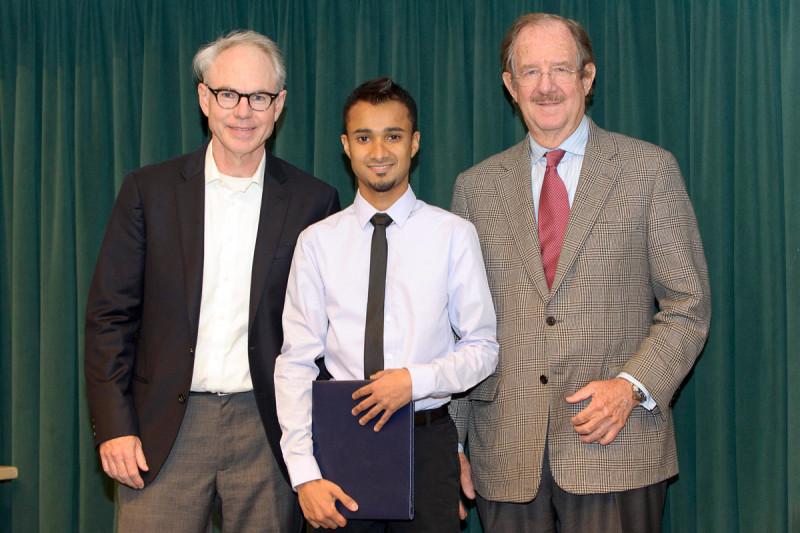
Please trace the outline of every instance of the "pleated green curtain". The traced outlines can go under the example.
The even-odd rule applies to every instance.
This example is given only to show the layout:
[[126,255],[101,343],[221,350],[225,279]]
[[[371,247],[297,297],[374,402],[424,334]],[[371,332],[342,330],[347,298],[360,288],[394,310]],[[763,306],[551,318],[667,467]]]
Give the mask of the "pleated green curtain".
[[[82,325],[88,282],[116,192],[126,171],[195,149],[206,138],[189,65],[196,48],[233,28],[251,28],[272,36],[287,56],[289,100],[271,146],[278,155],[338,187],[345,206],[354,196],[354,183],[339,141],[342,101],[357,84],[375,76],[391,75],[417,98],[420,112],[421,145],[411,184],[422,199],[447,208],[456,173],[522,139],[525,128],[504,94],[499,69],[499,42],[510,23],[526,11],[554,12],[580,20],[593,40],[598,71],[593,117],[601,126],[655,142],[677,155],[697,214],[710,268],[714,313],[709,341],[675,406],[681,474],[669,488],[664,531],[800,531],[800,162],[800,3],[792,0],[560,0],[399,0],[395,2],[310,0],[5,0],[0,2],[0,424],[0,463],[19,467],[19,479],[0,483],[0,532],[100,532],[114,529],[113,485],[104,477],[93,447],[82,373]],[[474,511],[465,528],[482,531]]]

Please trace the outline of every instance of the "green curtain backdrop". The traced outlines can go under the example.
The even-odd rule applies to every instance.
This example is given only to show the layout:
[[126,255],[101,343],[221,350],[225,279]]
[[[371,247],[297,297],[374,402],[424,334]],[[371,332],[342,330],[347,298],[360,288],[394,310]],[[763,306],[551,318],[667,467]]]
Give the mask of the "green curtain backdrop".
[[[598,75],[593,118],[603,127],[649,140],[671,150],[680,162],[699,221],[711,274],[714,316],[708,343],[675,406],[681,474],[668,490],[665,531],[800,531],[800,255],[800,2],[789,0],[561,0],[416,0],[381,1],[283,0],[1,0],[0,9],[0,463],[19,467],[18,480],[0,483],[0,532],[102,532],[114,529],[113,486],[103,474],[93,447],[82,372],[83,316],[88,283],[115,194],[126,171],[194,149],[206,138],[189,65],[196,47],[233,28],[248,27],[270,35],[286,53],[288,101],[273,144],[275,153],[337,187],[345,205],[354,197],[353,181],[339,142],[342,100],[361,81],[380,75],[391,75],[417,98],[420,110],[421,147],[411,186],[423,200],[447,208],[456,173],[522,139],[525,128],[502,91],[498,47],[507,26],[524,12],[548,11],[579,19],[593,39]],[[466,529],[481,531],[473,511]]]

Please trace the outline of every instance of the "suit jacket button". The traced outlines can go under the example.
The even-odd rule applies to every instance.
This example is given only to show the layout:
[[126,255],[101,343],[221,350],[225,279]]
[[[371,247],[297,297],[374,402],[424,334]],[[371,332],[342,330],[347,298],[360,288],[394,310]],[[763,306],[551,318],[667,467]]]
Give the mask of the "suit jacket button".
[[548,379],[547,376],[543,375],[541,375],[539,379],[541,383],[541,384],[545,385],[548,383]]
[[194,349],[195,348],[191,347],[188,349],[188,353],[192,356],[194,356]]
[[186,396],[183,394],[179,394],[178,397],[178,401],[180,404],[184,404],[186,401]]
[[552,316],[550,316],[546,318],[546,324],[549,326],[554,326],[556,323],[556,319]]

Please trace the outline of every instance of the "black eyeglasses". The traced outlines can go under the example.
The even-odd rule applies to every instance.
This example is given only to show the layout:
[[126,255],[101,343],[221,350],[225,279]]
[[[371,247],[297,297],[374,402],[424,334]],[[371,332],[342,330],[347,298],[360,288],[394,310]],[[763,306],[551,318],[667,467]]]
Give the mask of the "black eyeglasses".
[[225,109],[234,109],[239,103],[241,98],[245,98],[253,111],[264,111],[268,109],[279,93],[271,93],[264,91],[246,94],[230,89],[223,88],[217,89],[213,89],[207,86],[208,90],[214,95],[218,104]]

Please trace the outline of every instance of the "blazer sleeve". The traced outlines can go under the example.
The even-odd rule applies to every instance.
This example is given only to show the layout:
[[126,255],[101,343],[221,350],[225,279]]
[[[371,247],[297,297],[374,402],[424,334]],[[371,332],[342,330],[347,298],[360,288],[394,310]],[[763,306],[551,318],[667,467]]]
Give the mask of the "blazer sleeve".
[[670,152],[659,151],[659,160],[649,208],[647,226],[647,249],[651,284],[659,306],[649,331],[639,349],[621,369],[642,382],[656,402],[661,415],[665,417],[672,397],[692,367],[705,342],[710,324],[711,306],[708,272],[697,222],[676,161]]
[[139,430],[130,392],[137,333],[140,326],[146,249],[146,238],[141,194],[133,173],[126,176],[115,203],[97,261],[88,296],[85,325],[85,357],[84,368],[96,445],[115,437],[138,434]]

